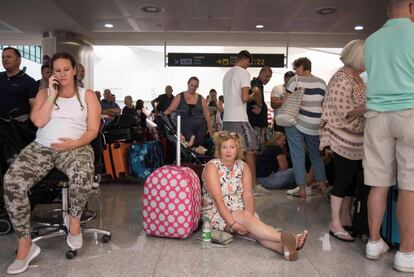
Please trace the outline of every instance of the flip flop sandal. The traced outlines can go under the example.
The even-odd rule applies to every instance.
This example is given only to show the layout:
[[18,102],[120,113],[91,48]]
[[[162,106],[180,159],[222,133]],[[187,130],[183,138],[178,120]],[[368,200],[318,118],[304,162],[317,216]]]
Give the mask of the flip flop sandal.
[[343,226],[344,230],[345,230],[349,233],[351,233],[353,230],[351,225],[345,225]]
[[293,233],[284,231],[282,231],[281,234],[281,241],[283,248],[284,257],[289,261],[296,261],[298,258],[298,253],[296,247],[296,237]]
[[297,234],[297,236],[301,236],[305,235],[305,239],[303,240],[303,244],[299,247],[296,248],[297,251],[298,249],[298,251],[302,249],[304,246],[308,238],[309,234],[307,231],[306,232],[299,234]]
[[[346,242],[354,242],[355,239],[347,232],[345,231],[346,232],[341,231],[335,232],[329,231],[329,234],[335,238],[341,241]],[[341,238],[345,236],[347,236],[351,238],[351,240],[343,238]]]

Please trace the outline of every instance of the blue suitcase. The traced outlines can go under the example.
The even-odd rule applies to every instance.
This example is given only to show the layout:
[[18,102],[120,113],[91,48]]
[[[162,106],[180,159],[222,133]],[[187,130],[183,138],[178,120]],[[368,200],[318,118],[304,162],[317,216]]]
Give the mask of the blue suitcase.
[[146,143],[138,144],[131,144],[129,152],[129,160],[130,172],[132,176],[142,179],[146,179],[156,168],[163,166],[163,149],[159,141],[151,141]]
[[397,207],[398,191],[398,187],[395,185],[390,188],[388,194],[387,200],[387,204],[381,229],[381,235],[388,244],[392,246],[398,246],[400,243],[400,233],[399,226],[396,213]]

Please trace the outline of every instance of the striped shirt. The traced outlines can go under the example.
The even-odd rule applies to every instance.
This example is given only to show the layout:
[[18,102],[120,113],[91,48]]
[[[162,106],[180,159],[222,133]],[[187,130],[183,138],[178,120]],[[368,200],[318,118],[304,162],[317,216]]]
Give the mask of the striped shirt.
[[309,77],[297,76],[291,79],[285,89],[289,92],[293,92],[296,87],[304,88],[304,93],[301,106],[300,107],[297,123],[295,127],[303,133],[309,135],[319,135],[320,122],[322,110],[322,104],[324,97],[326,89],[326,83],[322,79],[313,76]]

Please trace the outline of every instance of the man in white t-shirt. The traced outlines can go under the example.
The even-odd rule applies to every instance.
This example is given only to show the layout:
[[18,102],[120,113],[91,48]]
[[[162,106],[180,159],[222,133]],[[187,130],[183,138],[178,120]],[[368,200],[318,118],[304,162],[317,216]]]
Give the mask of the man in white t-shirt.
[[284,99],[283,98],[286,92],[286,86],[291,78],[296,74],[292,71],[287,71],[284,75],[284,84],[281,84],[274,87],[271,92],[271,106],[273,110],[274,114],[274,131],[280,131],[284,133],[284,129],[282,126],[278,126],[276,123],[275,118],[277,113],[282,105],[284,101]]
[[255,193],[266,194],[270,193],[260,185],[256,185],[256,156],[255,152],[258,146],[258,140],[256,132],[252,127],[249,122],[246,110],[247,104],[245,103],[253,101],[260,102],[260,91],[255,89],[249,96],[250,84],[250,73],[246,70],[250,65],[252,61],[252,56],[246,49],[238,53],[234,66],[226,73],[223,79],[223,92],[225,105],[223,123],[223,129],[227,131],[239,133],[244,139],[245,159],[252,173],[252,180],[253,190]]

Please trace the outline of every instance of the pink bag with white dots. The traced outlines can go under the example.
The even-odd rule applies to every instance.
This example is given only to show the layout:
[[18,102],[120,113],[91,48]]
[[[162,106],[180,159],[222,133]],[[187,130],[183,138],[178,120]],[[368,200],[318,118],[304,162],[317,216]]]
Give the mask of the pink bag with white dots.
[[148,177],[145,183],[141,201],[142,201],[142,214],[144,231],[148,235],[173,238],[186,238],[197,229],[201,216],[201,188],[199,178],[194,171],[190,168],[172,165],[168,165],[157,169]]

